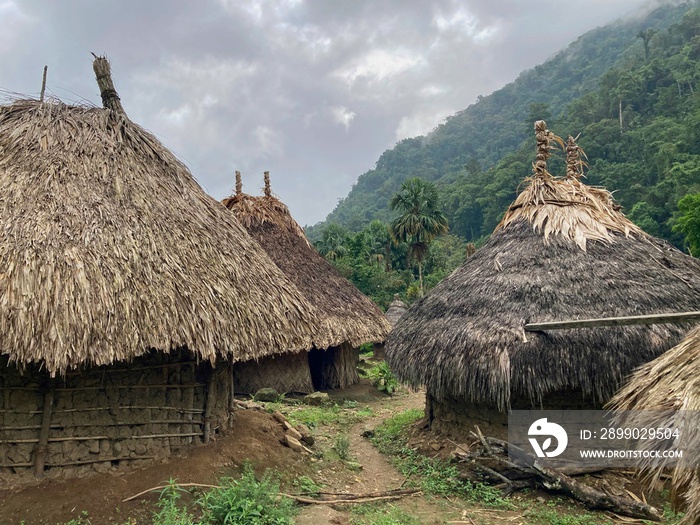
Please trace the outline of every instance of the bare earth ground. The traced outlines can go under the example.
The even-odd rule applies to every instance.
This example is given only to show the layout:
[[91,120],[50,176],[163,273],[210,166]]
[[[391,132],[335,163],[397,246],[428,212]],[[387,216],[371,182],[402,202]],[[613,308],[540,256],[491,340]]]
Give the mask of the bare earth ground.
[[[239,409],[235,428],[213,443],[185,449],[176,457],[138,469],[119,468],[111,472],[70,480],[48,480],[21,487],[0,488],[0,525],[27,524],[56,525],[80,518],[85,511],[90,524],[148,525],[158,496],[153,492],[124,504],[123,499],[173,479],[181,483],[215,484],[221,476],[238,476],[244,462],[249,461],[258,474],[269,468],[277,469],[289,480],[301,475],[309,476],[326,491],[365,493],[401,488],[406,478],[392,466],[389,460],[378,452],[368,439],[361,436],[363,430],[375,427],[384,420],[407,409],[424,409],[424,394],[404,392],[390,398],[378,391],[364,379],[360,384],[330,394],[338,402],[349,400],[357,402],[358,408],[370,407],[373,416],[346,429],[329,426],[318,426],[314,431],[317,441],[315,450],[329,450],[339,433],[345,433],[348,439],[350,458],[362,465],[361,469],[349,469],[340,461],[319,461],[306,454],[301,455],[282,445],[283,427],[266,412]],[[431,499],[420,494],[390,503],[426,524],[457,523],[476,525],[496,523],[528,523],[523,510],[509,511],[491,509],[443,498]],[[331,507],[323,505],[302,506],[296,522],[300,525],[348,525],[353,517],[350,505]],[[430,455],[447,457],[454,446],[415,426],[412,430],[411,444]],[[540,495],[533,494],[528,496],[514,495],[514,501],[530,500],[536,505],[546,502]]]

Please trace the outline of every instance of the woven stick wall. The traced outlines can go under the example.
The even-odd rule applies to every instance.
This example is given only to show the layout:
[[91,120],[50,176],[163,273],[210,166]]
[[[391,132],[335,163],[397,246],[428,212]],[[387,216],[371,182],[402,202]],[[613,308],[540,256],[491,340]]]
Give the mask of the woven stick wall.
[[253,394],[262,388],[273,388],[280,393],[309,393],[314,391],[314,387],[309,366],[308,352],[300,352],[298,353],[288,353],[264,358],[258,361],[250,361],[238,363],[234,366],[234,383],[236,393]]
[[189,352],[181,350],[170,356],[161,353],[148,355],[129,364],[119,363],[109,366],[71,372],[59,380],[51,380],[44,370],[28,369],[21,373],[4,358],[0,364],[0,467],[31,475],[55,474],[58,468],[103,470],[119,464],[132,464],[155,458],[169,456],[172,450],[204,440],[207,426],[210,434],[227,427],[232,406],[230,388],[232,376],[229,364],[221,363],[214,369],[207,363],[197,362]]

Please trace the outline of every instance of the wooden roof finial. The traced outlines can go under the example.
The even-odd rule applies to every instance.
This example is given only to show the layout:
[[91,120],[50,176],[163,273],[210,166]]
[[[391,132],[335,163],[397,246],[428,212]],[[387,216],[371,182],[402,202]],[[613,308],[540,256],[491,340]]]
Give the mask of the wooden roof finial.
[[264,174],[264,195],[267,197],[271,197],[272,194],[270,184],[270,178],[269,171],[265,171]]
[[237,170],[235,172],[235,190],[236,196],[238,196],[242,195],[242,183],[241,172]]
[[105,109],[109,109],[121,113],[125,113],[120,101],[120,98],[115,88],[111,75],[111,67],[106,57],[99,57],[93,53],[94,58],[93,67],[98,85],[100,90],[103,106]]

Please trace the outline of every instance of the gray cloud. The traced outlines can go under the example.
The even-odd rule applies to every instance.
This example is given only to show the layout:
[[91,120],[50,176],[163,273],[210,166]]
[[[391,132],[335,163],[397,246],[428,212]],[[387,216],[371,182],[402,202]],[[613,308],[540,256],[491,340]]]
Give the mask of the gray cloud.
[[230,194],[235,169],[243,171],[245,191],[256,194],[262,185],[262,170],[271,170],[274,190],[288,205],[301,224],[311,224],[321,220],[350,189],[359,174],[371,168],[381,152],[402,138],[427,133],[446,117],[516,78],[521,71],[542,62],[586,31],[638,9],[646,0],[575,0],[565,3],[546,0],[536,5],[520,0],[479,1],[367,0],[214,0],[193,2],[182,0],[145,0],[140,2],[0,0],[0,69],[3,73],[0,88],[30,94],[39,93],[43,64],[49,64],[48,90],[65,101],[88,101],[99,105],[100,96],[92,76],[90,51],[107,54],[111,59],[117,88],[131,118],[153,132],[189,166],[199,183],[218,200]]

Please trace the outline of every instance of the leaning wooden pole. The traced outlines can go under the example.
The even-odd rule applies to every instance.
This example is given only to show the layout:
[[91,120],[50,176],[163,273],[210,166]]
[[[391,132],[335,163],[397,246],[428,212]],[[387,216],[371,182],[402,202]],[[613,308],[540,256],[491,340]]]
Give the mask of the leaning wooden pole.
[[700,321],[700,311],[694,311],[692,312],[657,314],[620,317],[600,318],[533,323],[524,324],[524,329],[531,332],[538,331],[565,329],[592,328],[598,327],[613,326],[643,325],[688,322]]

